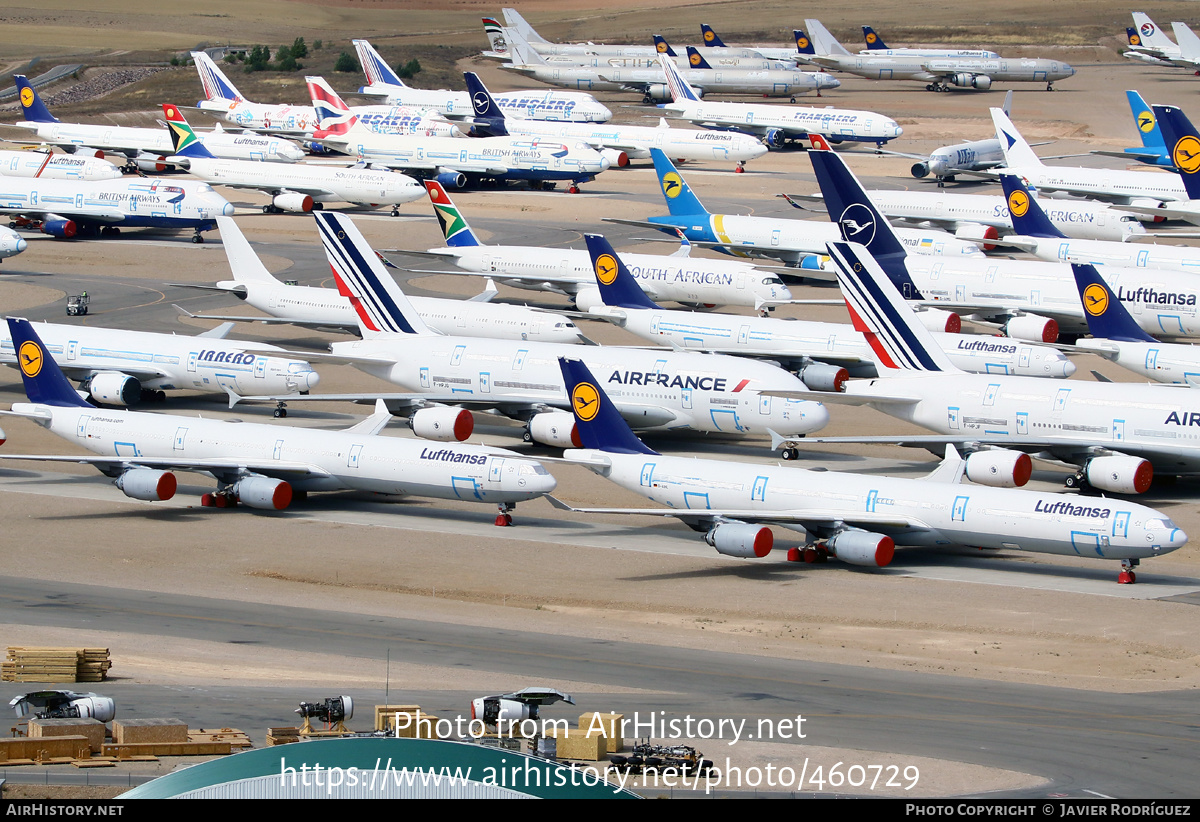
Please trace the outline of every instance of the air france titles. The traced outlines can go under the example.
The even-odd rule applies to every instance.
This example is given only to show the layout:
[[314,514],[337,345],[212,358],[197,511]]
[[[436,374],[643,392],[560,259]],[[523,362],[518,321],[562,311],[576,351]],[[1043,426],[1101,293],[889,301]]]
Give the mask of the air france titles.
[[[726,392],[727,379],[702,376],[673,376],[660,372],[614,371],[608,379],[609,384],[632,385],[651,387],[670,388],[720,392]],[[744,380],[735,391],[739,390],[744,384]]]

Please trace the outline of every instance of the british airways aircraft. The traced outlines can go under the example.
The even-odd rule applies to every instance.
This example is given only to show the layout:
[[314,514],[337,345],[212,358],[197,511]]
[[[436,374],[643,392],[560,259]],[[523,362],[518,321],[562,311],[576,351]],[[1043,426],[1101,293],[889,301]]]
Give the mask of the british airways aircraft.
[[384,407],[344,432],[96,408],[83,401],[57,366],[50,353],[27,320],[8,319],[29,403],[14,403],[10,411],[0,413],[28,418],[64,439],[100,456],[4,455],[8,458],[88,463],[114,479],[114,484],[130,498],[152,501],[170,499],[178,488],[174,470],[205,474],[217,480],[217,492],[203,495],[201,505],[223,507],[241,504],[255,509],[278,510],[288,507],[295,495],[315,491],[354,490],[393,495],[409,495],[499,505],[496,525],[512,525],[511,511],[517,502],[534,499],[553,490],[557,482],[539,463],[505,450],[448,441],[470,427],[469,414],[440,431],[444,444],[378,435],[391,418]]
[[563,358],[560,363],[583,448],[565,449],[563,459],[587,468],[622,487],[667,507],[644,509],[577,509],[550,498],[557,507],[575,511],[674,517],[703,533],[706,542],[724,556],[764,558],[775,545],[770,524],[800,533],[805,549],[789,548],[789,561],[815,561],[819,555],[832,556],[854,565],[881,567],[892,562],[896,546],[972,546],[1122,561],[1119,583],[1135,582],[1133,567],[1143,558],[1157,557],[1185,546],[1188,537],[1165,514],[1145,506],[1121,500],[1071,497],[1009,488],[982,487],[962,482],[963,478],[974,479],[973,466],[948,446],[945,460],[925,479],[905,479],[662,455],[648,448],[633,434],[608,397],[602,384],[582,361]]

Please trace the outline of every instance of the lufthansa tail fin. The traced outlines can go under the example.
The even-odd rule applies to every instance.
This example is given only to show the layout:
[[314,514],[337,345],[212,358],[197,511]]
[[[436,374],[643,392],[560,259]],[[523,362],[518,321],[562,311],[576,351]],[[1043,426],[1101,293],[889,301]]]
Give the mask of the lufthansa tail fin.
[[804,30],[793,30],[794,40],[799,54],[807,57],[816,56],[816,52],[811,40]]
[[838,280],[855,329],[865,336],[875,355],[877,368],[895,371],[958,372],[944,351],[934,340],[930,332],[916,319],[915,314],[865,247],[856,243],[828,243],[827,248],[836,265]]
[[1004,192],[1005,200],[1015,232],[1020,235],[1043,238],[1064,238],[1067,236],[1051,222],[1038,202],[1031,194],[1019,177],[1009,174],[1001,174],[1000,178]]
[[44,104],[35,90],[24,75],[14,75],[14,81],[19,91],[18,96],[24,118],[27,122],[54,123],[60,122],[50,112]]
[[991,107],[990,111],[1005,160],[1005,165],[1010,168],[1025,166],[1042,166],[1043,163],[1013,124],[1009,117],[1002,109]]
[[582,361],[560,357],[559,362],[566,390],[576,421],[576,429],[583,447],[613,453],[658,455],[640,441],[605,393],[600,383]]
[[727,48],[727,46],[721,39],[717,33],[707,24],[701,24],[701,29],[702,39],[706,47]]
[[458,209],[441,183],[436,180],[425,180],[425,185],[436,216],[440,225],[448,247],[476,247],[482,244]]
[[705,59],[695,47],[687,46],[686,49],[689,65],[694,69],[712,70],[712,67]]
[[376,51],[366,39],[352,40],[369,85],[389,85],[401,87],[407,87],[387,63]]
[[1200,198],[1200,138],[1200,134],[1181,109],[1171,106],[1153,105],[1152,110],[1163,135],[1169,158],[1179,173],[1189,198],[1195,200]]
[[660,149],[651,148],[650,152],[664,197],[671,216],[707,216],[709,213],[679,173],[673,163]]
[[640,310],[661,308],[646,295],[605,237],[597,234],[584,234],[593,269],[603,302],[608,306]]
[[657,51],[661,55],[666,55],[670,57],[677,57],[677,54],[663,36],[655,34],[652,38]]
[[875,32],[871,26],[864,26],[862,28],[864,38],[868,51],[879,50],[887,50],[889,48],[879,35]]
[[30,402],[53,406],[92,408],[90,404],[84,401],[63,373],[31,325],[27,320],[9,317],[8,322],[18,368],[22,377],[26,394]]
[[350,218],[338,212],[314,212],[321,238],[338,286],[339,293],[349,298],[358,315],[360,328],[365,339],[384,333],[419,335],[432,334],[395,281],[385,270],[377,255]]
[[206,52],[199,51],[191,53],[208,101],[245,102],[245,99]]
[[1093,337],[1128,342],[1158,342],[1140,327],[1098,272],[1095,266],[1088,264],[1071,264],[1089,330]]
[[475,72],[463,72],[474,113],[476,126],[488,135],[493,136],[508,136],[508,131],[505,125],[505,115],[493,98],[483,82]]
[[179,108],[171,104],[163,104],[162,108],[166,119],[166,123],[172,142],[174,154],[181,157],[215,159],[214,155],[207,149],[194,132]]

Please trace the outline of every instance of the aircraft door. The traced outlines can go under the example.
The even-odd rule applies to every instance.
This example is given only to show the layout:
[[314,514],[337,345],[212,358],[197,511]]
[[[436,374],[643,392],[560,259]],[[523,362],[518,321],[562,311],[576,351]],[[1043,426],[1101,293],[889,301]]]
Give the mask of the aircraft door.
[[356,444],[351,446],[348,456],[347,464],[348,468],[357,469],[360,467],[361,454],[363,449],[363,444]]
[[1112,423],[1112,438],[1114,442],[1119,442],[1124,440],[1125,426],[1125,420],[1114,419]]
[[999,384],[990,384],[987,388],[984,397],[983,406],[993,407],[999,390]]
[[465,352],[466,345],[457,345],[453,351],[450,364],[453,366],[458,366],[461,364],[462,358]]
[[481,393],[491,393],[491,387],[490,372],[479,372],[479,384]]
[[1145,368],[1149,370],[1152,369],[1156,369],[1156,360],[1160,350],[1152,348],[1147,350],[1145,361]]
[[67,349],[67,357],[69,361],[77,359],[79,345],[78,341],[72,340],[68,342]]
[[283,439],[278,439],[280,440],[276,440],[275,445],[273,451],[273,459],[277,460],[281,459],[281,453],[284,441]]
[[255,358],[254,369],[254,379],[261,379],[265,378],[267,358],[260,356]]
[[488,481],[494,483],[500,483],[502,479],[503,471],[505,463],[505,459],[501,457],[490,457],[489,464]]
[[1019,363],[1021,367],[1028,368],[1030,364],[1031,354],[1031,349],[1028,347],[1022,347],[1019,359]]
[[755,479],[752,490],[751,501],[765,502],[765,492],[768,481],[768,477],[764,476],[759,476]]
[[957,496],[954,501],[952,512],[952,521],[965,522],[967,506],[969,501],[969,496]]
[[645,463],[642,468],[640,479],[640,485],[644,487],[652,487],[653,477],[653,473],[656,463]]
[[187,370],[190,372],[197,372],[197,363],[199,352],[193,351],[189,353],[187,365]]
[[1115,538],[1128,538],[1128,531],[1130,516],[1130,512],[1126,511],[1118,511],[1113,518],[1112,531],[1111,536]]
[[1018,435],[1027,435],[1029,432],[1029,416],[1028,412],[1020,412],[1016,413],[1017,431]]
[[512,366],[513,369],[518,371],[522,369],[524,362],[528,354],[528,350],[524,349],[519,349],[514,356]]
[[431,388],[429,368],[427,367],[423,367],[419,369],[419,378],[421,387],[426,389]]
[[1146,267],[1148,263],[1149,250],[1143,249],[1138,252],[1136,259],[1136,267]]
[[75,206],[78,210],[83,208],[83,193],[81,192],[76,194],[76,202]]
[[959,430],[960,424],[960,407],[948,407],[947,412],[947,424],[949,429],[954,430]]
[[179,427],[176,432],[173,446],[173,450],[177,451],[181,451],[185,450],[186,442],[186,437],[188,430],[186,427]]

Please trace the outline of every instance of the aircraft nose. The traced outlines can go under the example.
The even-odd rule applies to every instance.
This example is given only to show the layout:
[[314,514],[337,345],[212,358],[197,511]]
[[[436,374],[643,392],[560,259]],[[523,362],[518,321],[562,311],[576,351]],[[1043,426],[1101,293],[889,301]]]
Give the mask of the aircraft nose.
[[302,393],[307,393],[316,388],[320,381],[320,375],[315,370],[311,370],[303,374],[304,378],[303,382]]
[[18,238],[16,245],[16,253],[20,253],[26,250],[28,245],[27,241],[23,238]]
[[228,201],[224,201],[221,211],[222,216],[230,217],[234,215],[235,211],[234,206],[230,203]]
[[609,159],[601,155],[600,158],[600,164],[601,170],[607,170],[611,167],[611,163]]
[[601,122],[606,122],[610,120],[613,116],[611,110],[604,106],[599,106],[599,112],[602,119]]
[[778,285],[774,287],[774,293],[778,295],[775,299],[782,300],[792,300],[792,295],[789,288],[785,285]]
[[1063,359],[1062,368],[1063,376],[1069,378],[1076,372],[1077,366],[1068,358],[1064,356]]

